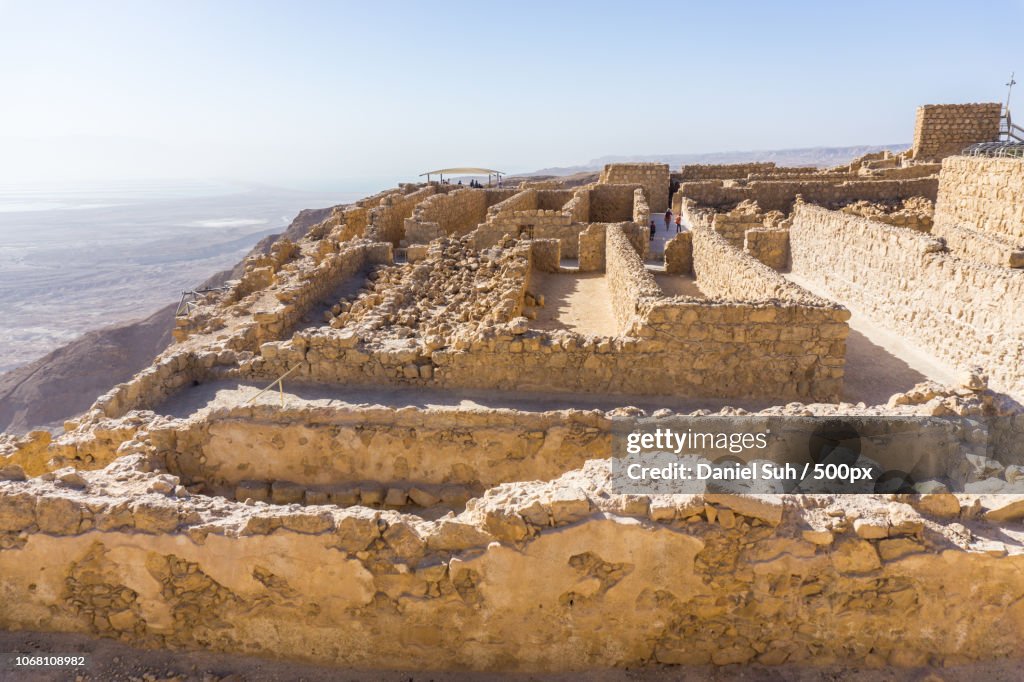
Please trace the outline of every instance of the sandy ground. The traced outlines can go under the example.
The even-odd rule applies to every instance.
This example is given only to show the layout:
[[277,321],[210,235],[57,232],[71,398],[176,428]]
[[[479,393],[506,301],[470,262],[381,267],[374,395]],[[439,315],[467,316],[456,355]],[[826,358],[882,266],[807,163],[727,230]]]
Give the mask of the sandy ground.
[[693,278],[687,275],[665,274],[663,266],[657,267],[648,265],[648,269],[651,270],[657,283],[666,296],[682,296],[702,299],[706,298]]
[[249,656],[217,654],[199,651],[176,652],[138,649],[113,641],[68,634],[21,632],[0,632],[0,652],[87,655],[87,666],[77,669],[49,670],[37,669],[12,672],[6,660],[0,666],[0,680],[16,682],[61,682],[78,679],[82,682],[177,681],[225,682],[358,681],[403,682],[486,682],[493,680],[564,682],[583,680],[598,682],[684,682],[740,680],[775,682],[823,682],[839,680],[861,680],[865,682],[977,682],[1007,682],[1020,679],[1018,662],[998,661],[951,668],[874,669],[827,666],[815,668],[743,666],[707,667],[687,667],[673,666],[554,674],[530,673],[511,674],[425,671],[372,671],[325,667],[266,660]]
[[847,360],[843,399],[849,402],[884,403],[894,393],[906,390],[915,384],[929,379],[945,384],[955,383],[956,373],[953,368],[884,327],[875,323],[855,307],[836,297],[816,283],[790,273],[784,273],[789,280],[820,296],[841,303],[851,310],[850,333],[847,344]]
[[578,333],[607,336],[615,336],[618,330],[611,303],[611,296],[605,275],[601,273],[536,273],[531,274],[530,292],[544,295],[546,305],[534,309],[537,313],[537,318],[530,326],[535,329],[548,330],[567,329]]
[[[757,411],[779,403],[773,400],[740,400],[654,396],[642,396],[459,389],[455,391],[415,388],[383,388],[297,383],[285,379],[284,400],[287,405],[318,407],[383,406],[397,409],[402,407],[462,409],[483,408],[499,409],[504,408],[528,411],[544,411],[568,409],[598,409],[603,411],[625,406],[635,406],[650,411],[665,408],[688,412],[699,409],[717,410],[727,406]],[[176,418],[188,417],[201,409],[237,406],[253,398],[267,384],[220,381],[185,388],[154,409],[157,413]],[[255,400],[255,404],[280,405],[281,395],[276,386]]]

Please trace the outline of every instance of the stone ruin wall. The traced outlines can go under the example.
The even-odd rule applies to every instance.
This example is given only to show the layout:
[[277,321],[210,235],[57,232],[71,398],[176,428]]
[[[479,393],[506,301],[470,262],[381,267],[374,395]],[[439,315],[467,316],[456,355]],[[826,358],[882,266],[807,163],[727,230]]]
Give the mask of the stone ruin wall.
[[591,212],[590,201],[591,191],[590,187],[583,187],[575,190],[571,199],[565,204],[564,208],[569,214],[573,222],[591,222]]
[[757,173],[770,174],[777,172],[777,168],[775,162],[756,162],[741,164],[694,164],[682,165],[676,175],[678,180],[683,182],[688,181],[716,179],[741,179]]
[[[359,275],[370,265],[393,263],[391,244],[357,240],[333,245],[339,250],[324,254],[318,264],[310,263],[310,270],[293,273],[275,283],[274,304],[271,308],[254,310],[250,321],[235,329],[225,341],[226,350],[197,352],[189,349],[174,347],[128,381],[120,384],[98,398],[93,407],[109,417],[119,417],[131,410],[152,408],[183,387],[195,381],[209,380],[219,369],[235,366],[241,356],[258,351],[261,345],[289,334],[299,321],[324,300],[341,283]],[[255,292],[252,296],[258,296],[263,292]]]
[[962,370],[981,365],[989,372],[993,386],[1016,395],[1024,395],[1024,312],[1024,271],[1007,269],[959,258],[947,251],[942,240],[904,229],[810,205],[797,206],[790,231],[791,271],[819,283],[834,295],[864,310],[871,318],[918,344],[937,357]]
[[789,254],[789,230],[763,227],[757,227],[746,231],[742,247],[744,252],[749,254],[758,261],[777,271],[788,270]]
[[691,231],[685,231],[675,235],[665,244],[664,253],[664,266],[666,274],[676,274],[692,276],[693,272],[693,247]]
[[[76,632],[169,649],[205,649],[360,668],[576,671],[655,664],[815,664],[823,659],[854,665],[948,665],[1024,654],[1024,562],[999,529],[977,519],[951,495],[863,497],[855,516],[835,497],[614,495],[608,488],[606,462],[592,460],[609,456],[611,414],[589,409],[540,413],[488,409],[276,407],[276,403],[211,409],[183,421],[137,414],[135,424],[100,422],[89,440],[73,432],[62,438],[60,457],[89,463],[79,475],[0,484],[0,629]],[[341,282],[359,275],[369,263],[391,263],[391,245],[335,242],[348,223],[338,222],[318,254],[317,268],[283,273],[269,292],[282,305],[260,310],[223,351],[174,351],[96,403],[110,417],[153,404],[193,381],[277,376],[297,366],[297,378],[361,385],[470,386],[578,391],[750,395],[838,400],[849,312],[814,297],[738,250],[710,228],[714,215],[689,204],[696,227],[668,242],[675,262],[690,264],[709,300],[664,297],[637,254],[648,245],[643,231],[631,224],[587,226],[579,237],[581,265],[606,260],[614,307],[635,336],[605,337],[526,331],[511,323],[421,358],[412,349],[370,350],[342,330],[328,328],[279,341]],[[800,205],[793,230],[801,262],[812,277],[864,275],[867,295],[881,301],[929,268],[968,292],[1020,301],[1021,283],[1014,275],[931,251],[938,241],[851,216]],[[1008,317],[987,300],[971,299],[978,310],[950,309],[973,325]],[[535,269],[556,260],[560,240],[536,240],[524,256]],[[145,481],[147,492],[127,498],[106,488],[111,481]],[[446,517],[401,513],[400,508],[454,506]],[[1021,338],[1021,316],[995,336]],[[89,470],[115,459],[101,483]],[[529,268],[511,293],[521,298],[529,283]],[[199,482],[214,494],[194,495],[183,486]],[[467,447],[482,455],[466,461]]]
[[534,272],[556,273],[561,272],[562,246],[562,240],[555,238],[533,239],[530,246],[530,258],[531,266]]
[[444,235],[462,236],[469,233],[486,220],[488,208],[520,193],[515,189],[482,189],[460,188],[430,197],[416,205],[410,218],[404,220],[404,229],[408,243],[426,243]]
[[[665,361],[655,363],[672,381],[689,385],[695,395],[712,387],[737,394],[760,395],[759,381],[769,382],[777,395],[812,394],[823,400],[834,400],[841,390],[849,312],[843,308],[813,296],[734,248],[713,232],[698,229],[693,232],[692,259],[697,282],[708,299],[665,298],[637,254],[614,225],[608,229],[607,274],[618,324],[632,336],[655,341],[651,348],[664,349]],[[651,386],[665,380],[650,376]]]
[[[552,483],[515,484],[495,489],[459,515],[431,521],[392,510],[311,506],[300,510],[234,503],[197,510],[192,501],[153,491],[129,500],[40,480],[18,485],[0,481],[0,527],[5,539],[0,555],[1,628],[74,632],[169,649],[204,649],[367,669],[389,668],[560,671],[659,664],[811,664],[823,658],[849,664],[916,666],[1024,655],[1018,633],[1024,618],[1024,565],[1020,556],[988,555],[978,548],[929,541],[930,534],[952,528],[959,512],[867,498],[860,522],[824,500],[810,510],[772,496],[608,496],[593,466]],[[130,458],[116,470],[125,477],[164,481],[143,462]]]
[[829,180],[779,181],[755,181],[740,185],[726,185],[723,181],[714,180],[682,183],[678,191],[678,196],[691,199],[703,207],[722,208],[728,209],[746,200],[756,201],[763,211],[778,210],[789,214],[799,194],[806,202],[836,208],[861,200],[875,202],[896,202],[913,197],[924,197],[934,201],[938,191],[938,178],[928,178],[897,180],[866,180],[833,182]]
[[960,154],[966,147],[974,143],[994,141],[998,140],[1002,107],[1001,103],[974,103],[966,104],[924,105],[917,108],[912,156],[915,160],[930,161],[938,161],[948,156]]
[[642,300],[646,298],[658,298],[662,296],[662,292],[651,273],[646,268],[640,256],[623,231],[615,226],[606,230],[606,265],[605,274],[611,299],[612,310],[616,319],[619,333],[623,335],[634,335],[642,323],[639,316],[639,311]]
[[763,213],[753,210],[749,212],[734,211],[726,213],[718,212],[713,216],[712,228],[732,245],[741,249],[744,245],[745,235],[749,229],[764,227]]
[[589,214],[587,222],[614,223],[633,220],[636,184],[600,184],[589,187]]
[[437,193],[437,185],[428,185],[407,194],[390,195],[382,199],[378,207],[369,210],[367,220],[366,237],[374,241],[391,243],[395,247],[399,247],[405,239],[405,221],[412,216],[414,209],[420,202]]
[[486,222],[481,224],[474,234],[474,246],[479,249],[489,248],[497,245],[500,240],[507,235],[518,238],[525,228],[531,227],[534,239],[559,239],[562,244],[562,256],[566,258],[578,258],[578,235],[586,228],[587,224],[573,223],[569,215],[560,211],[552,210],[533,209],[506,213],[491,218]]
[[771,268],[780,271],[788,268],[789,254],[789,239],[788,228],[768,227],[764,225],[765,214],[757,212],[748,215],[728,213],[720,213],[710,208],[697,206],[693,200],[679,195],[678,209],[688,224],[695,228],[710,230],[719,234],[731,245]]
[[696,164],[682,165],[679,172],[673,174],[673,178],[681,182],[716,179],[721,180],[735,180],[777,177],[781,175],[810,175],[826,172],[814,166],[802,167],[779,167],[773,162],[753,162],[751,163],[725,164]]
[[531,227],[534,239],[557,239],[561,241],[561,256],[567,258],[577,258],[579,253],[578,242],[580,233],[586,228],[586,224],[574,223],[571,210],[566,210],[565,206],[577,194],[571,190],[541,190],[527,189],[489,208],[486,221],[480,224],[474,234],[474,246],[479,249],[493,247],[506,235],[518,238],[525,228]]
[[632,219],[635,224],[642,226],[648,226],[650,221],[651,211],[644,189],[638,188],[634,190],[633,203],[633,212]]
[[[265,501],[310,503],[321,493],[329,498],[349,495],[369,493],[363,503],[383,489],[421,490],[439,498],[482,494],[486,489],[508,481],[551,480],[591,459],[611,457],[611,420],[589,411],[522,412],[510,409],[413,408],[396,412],[379,407],[349,406],[330,411],[266,405],[219,409],[212,418],[169,423],[150,429],[150,437],[167,462],[167,470],[189,485],[200,483],[207,492],[245,501],[243,494]],[[284,489],[297,500],[273,499],[279,489]],[[467,460],[466,448],[479,448],[478,456]],[[239,452],[245,451],[245,462],[238,462]]]
[[590,223],[580,234],[578,240],[578,267],[580,272],[605,272],[606,238],[606,224]]
[[599,180],[599,184],[637,184],[643,187],[651,211],[655,213],[664,213],[669,207],[670,174],[668,164],[646,163],[616,163],[605,165]]
[[[565,331],[550,332],[513,330],[515,325],[497,324],[493,333],[480,335],[451,346],[434,350],[363,348],[355,336],[327,329],[294,336],[291,340],[264,344],[255,365],[243,365],[242,375],[271,379],[299,366],[294,378],[354,385],[389,384],[464,388],[599,393],[804,398],[826,401],[838,399],[844,360],[847,312],[839,306],[818,306],[818,300],[791,284],[775,282],[765,272],[778,276],[713,235],[709,248],[726,250],[710,259],[732,258],[734,262],[713,266],[723,274],[755,268],[746,274],[762,278],[755,303],[734,300],[755,288],[727,290],[723,285],[710,291],[722,300],[665,299],[657,286],[626,302],[635,312],[628,336],[594,338]],[[646,273],[633,240],[647,244],[642,230],[630,223],[606,227],[606,267],[614,281],[622,273],[640,278]],[[615,303],[621,321],[629,315],[621,302]],[[779,310],[768,296],[787,297]],[[521,301],[528,285],[524,278],[517,294]],[[621,286],[613,285],[614,295],[619,296]]]
[[1007,158],[989,158],[949,156],[943,162],[935,211],[935,222],[932,233],[944,238],[953,250],[962,252],[967,256],[997,265],[1024,268],[1024,160]]
[[402,186],[397,189],[389,189],[359,200],[350,204],[336,207],[328,218],[318,225],[312,227],[308,233],[311,238],[318,239],[330,234],[339,241],[345,241],[365,236],[369,223],[370,211],[384,204],[387,199],[400,199],[405,193],[415,191],[421,186],[416,184]]

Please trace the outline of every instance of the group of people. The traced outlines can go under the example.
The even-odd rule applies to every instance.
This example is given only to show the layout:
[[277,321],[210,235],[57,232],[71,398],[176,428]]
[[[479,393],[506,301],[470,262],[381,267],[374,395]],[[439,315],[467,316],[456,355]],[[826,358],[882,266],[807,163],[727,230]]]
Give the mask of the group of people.
[[[474,179],[469,181],[469,186],[470,186],[476,189],[483,189],[483,182],[478,182]],[[441,184],[452,184],[452,180],[441,180]],[[502,186],[501,180],[498,181],[498,187]],[[459,180],[459,185],[462,186],[462,180]]]
[[[673,214],[671,209],[667,209],[664,215],[666,230],[673,224]],[[681,214],[674,217],[675,233],[678,234],[682,231],[682,218]],[[653,241],[655,237],[656,229],[656,224],[654,220],[651,220],[650,225],[650,240]]]

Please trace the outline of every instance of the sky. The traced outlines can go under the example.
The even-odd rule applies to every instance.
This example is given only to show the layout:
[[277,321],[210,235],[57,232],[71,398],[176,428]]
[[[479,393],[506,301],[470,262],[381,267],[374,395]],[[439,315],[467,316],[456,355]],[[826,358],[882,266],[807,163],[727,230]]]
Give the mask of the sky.
[[580,164],[604,155],[668,154],[910,142],[917,104],[1005,100],[1008,75],[1017,70],[1019,109],[1024,109],[1024,43],[1002,28],[1024,24],[1024,0],[895,2],[867,0],[855,2],[614,2],[551,0],[540,2],[341,2],[233,0],[104,1],[0,0],[0,182],[95,181],[135,178],[227,179],[304,189],[367,189],[444,166],[485,166],[512,172]]

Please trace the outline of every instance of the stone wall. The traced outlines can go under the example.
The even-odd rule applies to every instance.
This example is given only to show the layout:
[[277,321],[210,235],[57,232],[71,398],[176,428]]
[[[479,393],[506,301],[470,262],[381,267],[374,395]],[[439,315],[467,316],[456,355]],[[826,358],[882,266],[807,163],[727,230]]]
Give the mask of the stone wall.
[[665,244],[664,257],[665,272],[669,274],[675,274],[692,275],[693,269],[693,257],[692,232],[685,231],[675,235]]
[[[742,164],[698,164],[682,165],[678,174],[678,179],[683,182],[697,180],[722,179],[743,179],[752,174],[772,174],[777,171],[776,164],[772,162],[757,162]],[[815,168],[809,168],[808,172],[814,172]]]
[[637,184],[643,187],[652,212],[661,213],[667,210],[669,206],[670,175],[668,165],[655,163],[615,163],[605,165],[599,180],[599,184]]
[[564,210],[566,205],[575,195],[575,190],[567,189],[543,189],[537,191],[537,208],[544,210]]
[[596,222],[613,223],[633,220],[633,213],[636,184],[600,184],[589,187],[589,213],[588,222]]
[[555,238],[536,239],[536,238],[530,241],[530,260],[533,270],[542,272],[555,273],[560,272],[562,253],[561,254],[562,240]]
[[[574,410],[535,412],[506,409],[477,411],[444,407],[389,411],[367,406],[346,406],[328,411],[307,407],[264,405],[223,408],[212,418],[167,423],[153,431],[152,437],[168,464],[168,470],[188,483],[201,480],[206,491],[231,497],[240,483],[251,482],[285,482],[320,491],[349,490],[354,486],[431,488],[453,484],[480,494],[486,489],[509,481],[550,480],[597,457],[611,456],[611,421],[603,415]],[[468,448],[479,448],[476,458],[466,459]],[[592,438],[575,439],[582,430],[592,433]],[[244,452],[244,466],[239,466],[239,452]]]
[[848,203],[863,200],[874,202],[898,202],[911,197],[924,197],[934,201],[938,191],[938,178],[928,178],[893,180],[833,181],[829,180],[773,181],[754,181],[741,185],[726,185],[723,181],[713,180],[682,183],[679,190],[681,197],[690,198],[700,205],[727,210],[744,201],[756,201],[763,211],[779,210],[788,213],[799,194],[808,203],[838,208]]
[[474,246],[479,249],[486,248],[496,245],[504,235],[510,235],[517,238],[524,234],[529,234],[538,239],[558,239],[562,241],[562,256],[568,258],[576,258],[578,254],[578,239],[580,232],[586,228],[586,224],[572,223],[570,216],[562,211],[536,209],[501,213],[490,218],[474,232]]
[[361,276],[367,265],[393,262],[390,243],[373,243],[363,239],[343,243],[337,252],[327,254],[319,263],[310,265],[309,277],[292,276],[275,283],[273,291],[274,306],[252,311],[251,319],[236,327],[219,342],[219,348],[198,353],[182,348],[172,347],[170,352],[126,382],[118,385],[99,398],[91,409],[99,410],[108,417],[119,417],[131,410],[151,408],[182,387],[208,377],[219,367],[234,366],[244,355],[250,355],[264,344],[281,338],[288,333],[317,305],[323,302],[333,290],[348,279]]
[[[170,484],[135,457],[109,472],[155,486],[129,501],[104,491],[86,473],[86,489],[70,489],[55,481],[0,482],[0,594],[6,595],[0,625],[5,630],[73,632],[184,652],[199,649],[368,670],[450,670],[558,672],[652,665],[819,665],[823,659],[850,666],[959,666],[966,662],[1024,656],[1018,628],[1024,596],[1024,561],[1012,537],[989,552],[958,519],[865,495],[854,517],[834,499],[805,510],[796,498],[715,494],[674,497],[642,495],[626,499],[609,491],[607,463],[597,461],[552,482],[502,485],[455,515],[433,520],[392,510],[322,504],[299,509],[208,499],[200,514],[194,500],[158,492]],[[581,423],[570,439],[587,440],[591,427]],[[1001,534],[997,526],[984,526],[979,534]]]
[[633,213],[632,218],[633,222],[641,226],[648,226],[650,221],[651,212],[649,204],[642,188],[638,188],[634,190],[633,205]]
[[941,240],[900,228],[806,204],[797,207],[790,233],[792,272],[816,281],[841,300],[864,311],[869,317],[917,344],[935,356],[962,370],[981,365],[989,374],[994,387],[1020,395],[1024,392],[1024,310],[1024,272],[961,259],[949,253]]
[[[430,223],[436,224],[444,234],[456,236],[467,235],[486,219],[488,208],[519,193],[517,189],[482,189],[462,188],[429,197],[415,206],[412,216],[405,221],[405,231],[410,243],[425,243],[412,239],[421,240],[437,231]],[[415,223],[427,223],[425,227],[418,227]]]
[[406,219],[410,218],[416,205],[437,192],[437,185],[428,185],[405,195],[396,193],[383,198],[378,206],[369,210],[367,218],[366,235],[371,240],[381,242],[388,242],[397,248],[405,238],[405,230],[404,226]]
[[605,270],[606,236],[606,225],[599,223],[591,223],[579,234],[578,243],[578,265],[580,272],[600,272]]
[[916,116],[913,149],[912,154],[914,159],[929,161],[936,161],[951,155],[960,154],[964,148],[974,143],[994,141],[998,140],[1002,105],[998,103],[975,103],[969,104],[924,105],[918,107]]
[[571,217],[573,222],[587,222],[591,220],[591,212],[590,203],[591,189],[586,186],[575,190],[572,198],[568,201],[564,207]]
[[788,269],[789,249],[789,229],[759,228],[746,230],[743,250],[754,258],[777,271]]
[[777,272],[734,247],[714,231],[696,226],[693,231],[693,268],[701,289],[708,297],[732,301],[757,302],[775,302],[781,305],[801,305],[828,311],[820,321],[824,324],[831,323],[833,308],[844,323],[849,317],[849,312],[834,304],[810,293],[789,281]]
[[620,226],[611,224],[606,230],[606,250],[605,269],[612,306],[617,321],[619,334],[629,334],[639,323],[638,311],[642,300],[647,297],[658,298],[662,293],[652,274],[646,269],[640,256]]
[[510,214],[517,211],[530,210],[534,210],[538,208],[538,190],[534,189],[527,189],[517,192],[507,198],[488,207],[486,213],[486,218],[489,219],[504,214]]
[[404,224],[405,239],[409,245],[425,245],[436,239],[446,236],[446,234],[439,223],[435,222],[418,221],[411,219],[407,219]]
[[949,226],[964,228],[989,235],[996,240],[1004,242],[1011,248],[1024,249],[1024,159],[949,156],[943,161],[935,210],[934,234],[944,236]]
[[[638,255],[633,233],[643,234],[631,222],[606,228],[606,270],[621,335],[613,337],[590,337],[563,330],[552,332],[530,331],[527,319],[515,320],[421,345],[369,347],[354,332],[327,328],[297,334],[289,341],[263,344],[260,357],[241,365],[239,377],[272,378],[297,368],[294,378],[350,385],[400,385],[582,393],[735,397],[835,401],[841,391],[848,311],[814,297],[730,245],[710,230],[694,241],[694,270],[707,299],[665,298]],[[525,279],[518,288],[520,297],[526,286]]]
[[712,228],[731,244],[739,249],[743,247],[746,232],[751,229],[763,227],[764,223],[763,215],[756,205],[746,205],[725,213],[716,213],[713,218]]

